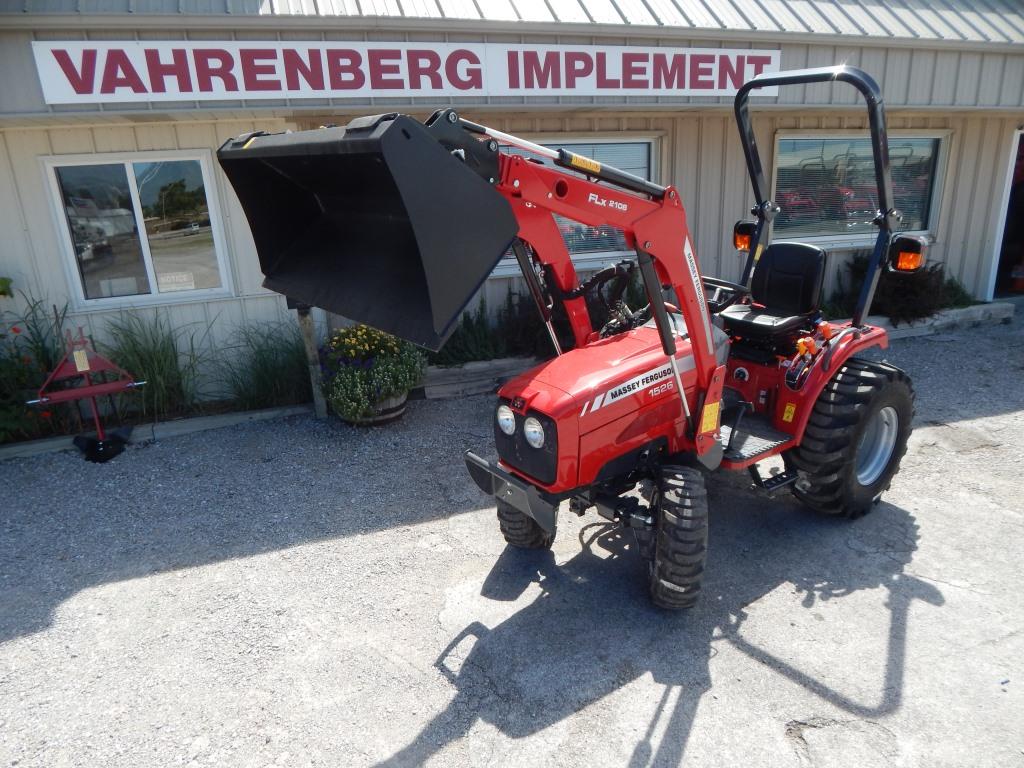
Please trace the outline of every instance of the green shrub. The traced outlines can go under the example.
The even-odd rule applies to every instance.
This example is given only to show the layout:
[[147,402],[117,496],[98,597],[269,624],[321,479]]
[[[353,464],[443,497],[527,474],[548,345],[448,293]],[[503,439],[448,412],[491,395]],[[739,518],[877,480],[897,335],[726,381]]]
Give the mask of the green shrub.
[[34,408],[27,406],[25,401],[32,398],[64,355],[63,326],[67,311],[67,305],[60,309],[52,306],[52,313],[46,310],[43,301],[22,294],[26,306],[22,314],[5,313],[3,323],[4,331],[0,333],[0,442],[35,438],[67,432],[78,419],[77,414],[67,405]]
[[[548,331],[532,298],[528,293],[518,294],[510,289],[492,324],[488,317],[486,301],[482,300],[475,311],[464,313],[459,326],[439,352],[427,354],[431,365],[452,366],[474,361],[488,360],[505,357],[529,357],[548,358],[554,352]],[[567,350],[574,346],[574,337],[563,306],[556,299],[553,311],[552,324],[562,349]],[[623,299],[629,307],[635,311],[647,305],[646,294],[638,270],[633,275],[624,292]],[[609,319],[609,311],[591,291],[586,298],[586,304],[592,327],[599,330]]]
[[35,437],[38,430],[37,418],[25,403],[26,395],[41,384],[28,358],[21,355],[14,340],[8,336],[0,339],[0,442]]
[[428,353],[428,359],[431,364],[443,366],[459,365],[467,362],[505,357],[509,355],[505,337],[496,333],[489,321],[486,300],[482,300],[475,311],[464,313],[459,325],[439,351]]
[[136,313],[124,312],[118,317],[110,321],[107,330],[111,339],[105,350],[113,361],[132,375],[138,381],[146,381],[145,385],[125,396],[135,398],[143,417],[158,419],[187,413],[194,408],[200,366],[202,362],[201,341],[196,339],[196,333],[172,327],[165,317],[158,312],[149,317]]
[[347,420],[356,420],[374,415],[376,404],[385,399],[406,393],[420,381],[426,362],[424,356],[411,344],[363,324],[334,331],[321,353],[325,384],[325,396],[335,413]]
[[[870,310],[871,314],[887,316],[894,325],[928,317],[943,309],[971,305],[974,300],[962,285],[954,278],[945,276],[943,264],[931,264],[915,273],[906,274],[882,270]],[[849,287],[840,273],[838,289],[823,308],[823,313],[832,320],[852,316],[867,270],[869,255],[857,254],[846,265]]]
[[260,326],[240,328],[232,335],[233,349],[217,366],[222,382],[239,408],[254,409],[305,403],[312,399],[312,391],[304,345],[299,329],[292,323],[273,323]]

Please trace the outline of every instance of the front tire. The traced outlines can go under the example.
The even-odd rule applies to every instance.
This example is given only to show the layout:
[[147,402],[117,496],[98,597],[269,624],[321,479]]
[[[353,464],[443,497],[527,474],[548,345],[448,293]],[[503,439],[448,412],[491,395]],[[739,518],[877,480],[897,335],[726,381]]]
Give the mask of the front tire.
[[914,393],[909,377],[901,370],[891,365],[851,358],[826,385],[816,402],[800,445],[786,454],[787,462],[799,471],[800,476],[792,491],[802,503],[822,514],[852,518],[864,515],[889,487],[906,451],[914,414]]
[[555,537],[555,533],[548,533],[534,520],[527,515],[502,500],[497,500],[496,505],[500,529],[505,540],[508,544],[518,548],[527,549],[550,549]]
[[709,511],[704,477],[700,471],[691,467],[667,466],[662,468],[656,499],[656,536],[654,558],[650,566],[650,592],[653,603],[660,608],[674,610],[692,607],[699,598],[707,548]]

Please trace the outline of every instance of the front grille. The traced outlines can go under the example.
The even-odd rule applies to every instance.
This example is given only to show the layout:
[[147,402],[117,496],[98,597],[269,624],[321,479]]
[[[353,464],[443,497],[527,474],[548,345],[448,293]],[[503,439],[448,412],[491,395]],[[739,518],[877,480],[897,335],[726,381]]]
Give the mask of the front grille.
[[[498,427],[495,415],[494,422],[495,445],[499,458],[506,464],[546,485],[553,483],[556,477],[558,452],[556,423],[549,417],[532,410],[523,415],[515,412],[516,428],[512,435],[507,435]],[[542,424],[545,434],[545,444],[539,449],[533,448],[526,442],[523,432],[523,425],[527,417],[534,417]],[[499,400],[498,405],[509,403],[505,400]]]

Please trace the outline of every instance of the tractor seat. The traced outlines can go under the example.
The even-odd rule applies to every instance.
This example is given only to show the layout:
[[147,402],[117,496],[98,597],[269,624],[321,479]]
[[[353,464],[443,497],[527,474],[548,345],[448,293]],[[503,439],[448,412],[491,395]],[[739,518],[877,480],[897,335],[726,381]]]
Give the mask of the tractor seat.
[[731,334],[741,336],[762,336],[788,334],[799,329],[818,311],[825,270],[825,252],[817,247],[797,242],[776,242],[767,247],[755,267],[751,283],[751,304],[734,304],[721,312],[726,328]]

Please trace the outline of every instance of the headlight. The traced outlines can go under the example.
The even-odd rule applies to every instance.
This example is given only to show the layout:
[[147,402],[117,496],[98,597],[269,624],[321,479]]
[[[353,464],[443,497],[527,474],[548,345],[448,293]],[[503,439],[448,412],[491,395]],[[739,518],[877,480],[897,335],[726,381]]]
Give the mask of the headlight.
[[497,410],[497,420],[499,427],[504,434],[511,435],[515,432],[515,415],[511,408],[506,405],[500,405]]
[[535,449],[539,449],[543,447],[545,439],[545,435],[543,427],[539,421],[533,417],[529,417],[525,420],[523,430],[524,436],[528,444]]

